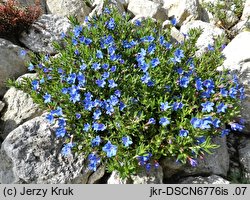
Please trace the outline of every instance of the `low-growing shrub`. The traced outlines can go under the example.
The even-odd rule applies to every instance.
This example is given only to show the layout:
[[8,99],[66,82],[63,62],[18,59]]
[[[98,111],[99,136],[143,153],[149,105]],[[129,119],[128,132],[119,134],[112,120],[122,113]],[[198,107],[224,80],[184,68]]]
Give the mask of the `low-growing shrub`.
[[2,4],[0,4],[0,36],[11,36],[9,35],[17,36],[23,31],[28,29],[31,24],[41,15],[41,9],[39,5],[39,1],[37,1],[36,5],[27,7],[20,7],[20,5],[14,0],[7,0],[7,2]]
[[227,13],[229,11],[231,11],[239,20],[243,12],[245,0],[217,0],[213,2],[204,2],[202,3],[205,8],[212,14],[220,27],[225,29],[227,30],[231,28],[234,24],[230,24],[230,26],[228,21],[230,17]]
[[159,167],[159,158],[174,157],[178,161],[184,163],[188,162],[193,166],[197,166],[197,158],[202,157],[218,146],[210,140],[216,136],[225,136],[231,131],[225,128],[225,124],[229,124],[233,130],[242,130],[243,126],[234,121],[234,117],[239,115],[239,103],[244,97],[244,88],[240,85],[236,75],[230,75],[227,71],[219,72],[215,69],[223,63],[223,57],[220,52],[223,46],[220,39],[216,41],[214,46],[209,46],[207,50],[203,55],[196,57],[196,49],[195,44],[201,32],[200,30],[191,30],[182,43],[171,43],[170,28],[162,30],[158,24],[149,19],[132,23],[128,14],[120,15],[116,10],[105,8],[102,15],[86,20],[86,27],[75,23],[71,33],[61,33],[65,44],[63,48],[55,43],[58,53],[55,57],[45,55],[35,56],[29,65],[29,70],[38,72],[38,78],[34,80],[27,79],[22,85],[15,85],[30,93],[36,102],[49,111],[46,118],[52,124],[57,124],[56,136],[64,140],[65,144],[62,149],[62,154],[67,156],[72,150],[84,155],[88,161],[88,168],[95,171],[100,163],[107,166],[108,171],[118,170],[123,178],[127,177],[141,170],[151,171],[150,169]]

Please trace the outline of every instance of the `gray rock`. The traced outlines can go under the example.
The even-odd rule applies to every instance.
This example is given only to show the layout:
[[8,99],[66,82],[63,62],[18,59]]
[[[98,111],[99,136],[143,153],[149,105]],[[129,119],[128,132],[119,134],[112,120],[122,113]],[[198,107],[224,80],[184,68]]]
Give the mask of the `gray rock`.
[[0,114],[3,109],[5,105],[5,103],[1,101],[0,102]]
[[26,93],[13,87],[8,90],[4,96],[3,100],[6,104],[6,110],[3,114],[1,118],[2,123],[1,124],[0,129],[2,133],[1,137],[4,138],[13,130],[21,124],[33,118],[42,114],[42,111],[40,110],[38,105],[34,103],[31,97]]
[[162,168],[160,165],[158,169],[151,168],[150,172],[148,172],[144,171],[140,172],[136,175],[131,175],[131,178],[121,179],[118,172],[117,171],[113,171],[110,178],[108,180],[108,184],[162,184],[163,182],[163,173]]
[[99,180],[104,176],[105,172],[105,165],[100,165],[94,173],[89,176],[88,181],[87,183],[89,184],[93,184],[98,183]]
[[168,16],[171,17],[175,17],[177,21],[178,26],[181,26],[192,20],[195,20],[200,18],[199,7],[200,7],[199,2],[198,0],[173,0],[169,1],[165,1],[162,3],[164,3],[163,7],[167,10],[168,10]]
[[250,16],[250,0],[246,0],[243,11],[241,18],[241,20],[248,20],[248,19]]
[[[91,18],[95,15],[99,15],[102,14],[104,4],[104,0],[93,0],[89,3],[91,3],[93,8],[94,8],[89,15],[90,19]],[[108,5],[113,8],[117,8],[120,13],[123,14],[124,11],[125,13],[125,6],[126,8],[128,4],[128,0],[110,0],[109,2],[108,0]]]
[[28,31],[22,33],[20,38],[19,39],[26,47],[35,52],[39,52],[51,54],[55,54],[56,53],[54,48],[52,44],[54,42],[60,42],[62,32],[67,33],[69,30],[71,26],[69,20],[65,18],[49,14],[51,15],[42,15],[37,21],[33,23]]
[[190,177],[182,179],[179,183],[182,184],[230,184],[230,182],[226,180],[221,177],[216,175],[214,175],[207,177],[203,177],[199,176],[197,177]]
[[193,167],[188,164],[184,165],[172,159],[164,159],[161,163],[161,165],[163,169],[164,176],[167,180],[168,179],[177,175],[182,177],[189,176],[193,176],[202,174],[206,174],[208,175],[212,174],[226,176],[229,169],[229,155],[227,150],[226,139],[225,137],[221,138],[222,137],[217,137],[212,140],[212,141],[217,144],[221,146],[213,151],[212,150],[213,154],[204,156],[204,159],[198,159],[198,165],[195,167]]
[[136,16],[147,17],[153,18],[157,20],[164,21],[167,19],[167,11],[166,9],[162,7],[162,4],[153,2],[148,0],[130,0],[129,4],[128,5],[128,10]]
[[16,45],[15,45],[8,41],[0,38],[0,61],[1,59],[0,66],[0,97],[3,96],[6,91],[6,86],[5,82],[10,78],[13,79],[19,77],[19,76],[24,74],[27,70],[26,63],[28,60],[28,56],[23,56],[25,57],[20,56],[20,51],[21,53],[22,48]]
[[46,0],[47,4],[48,13],[57,15],[63,17],[75,16],[80,22],[83,22],[85,18],[91,11],[91,10],[86,4],[83,0]]
[[248,138],[244,138],[243,141],[242,139],[238,148],[239,156],[239,160],[243,169],[242,172],[243,170],[243,178],[249,181],[250,183],[250,139]]
[[247,20],[241,21],[240,21],[230,29],[230,33],[234,39],[234,37],[235,37],[240,33],[244,31],[249,31],[250,29],[250,21],[248,18]]
[[200,36],[197,41],[196,45],[199,50],[201,53],[205,51],[209,44],[212,45],[214,44],[214,40],[220,36],[222,36],[225,34],[224,30],[223,30],[219,28],[214,25],[204,22],[203,22],[199,20],[197,20],[189,22],[181,27],[180,32],[187,34],[188,33],[190,29],[197,28],[199,28],[203,30],[202,34]]
[[32,184],[47,184],[70,183],[86,183],[91,172],[84,167],[86,163],[82,155],[71,155],[67,157],[63,157],[60,152],[63,145],[62,141],[55,138],[54,127],[50,126],[45,118],[43,116],[37,117],[25,123],[14,130],[9,134],[2,144],[0,156],[0,183],[5,184],[23,183]]

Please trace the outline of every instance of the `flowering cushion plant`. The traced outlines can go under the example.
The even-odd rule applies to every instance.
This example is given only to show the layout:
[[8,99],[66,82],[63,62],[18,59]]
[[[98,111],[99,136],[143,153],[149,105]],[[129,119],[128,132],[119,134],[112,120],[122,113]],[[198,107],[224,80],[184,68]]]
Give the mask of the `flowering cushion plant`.
[[214,136],[226,136],[231,130],[226,128],[225,123],[234,130],[242,130],[244,126],[234,121],[234,117],[239,115],[239,103],[244,97],[244,89],[240,84],[236,75],[230,75],[227,71],[219,72],[215,69],[222,64],[224,58],[221,54],[222,44],[221,40],[216,40],[213,47],[209,46],[205,53],[197,57],[195,44],[201,32],[200,30],[191,30],[182,43],[175,42],[169,33],[171,27],[163,30],[157,23],[149,19],[131,22],[128,14],[120,15],[116,10],[105,8],[102,14],[90,19],[86,18],[84,26],[74,22],[71,33],[61,33],[65,46],[54,45],[58,52],[57,56],[39,55],[33,56],[33,60],[29,64],[29,70],[38,72],[38,78],[34,80],[27,79],[18,87],[30,93],[34,100],[50,112],[46,118],[52,124],[56,124],[57,128],[55,133],[58,138],[64,140],[65,144],[61,151],[65,157],[73,150],[85,156],[88,161],[88,168],[95,171],[99,164],[105,164],[109,171],[117,170],[123,178],[127,177],[141,169],[148,171],[153,168],[159,168],[159,158],[174,157],[182,163],[188,162],[193,166],[197,166],[197,158],[217,147],[211,140]]

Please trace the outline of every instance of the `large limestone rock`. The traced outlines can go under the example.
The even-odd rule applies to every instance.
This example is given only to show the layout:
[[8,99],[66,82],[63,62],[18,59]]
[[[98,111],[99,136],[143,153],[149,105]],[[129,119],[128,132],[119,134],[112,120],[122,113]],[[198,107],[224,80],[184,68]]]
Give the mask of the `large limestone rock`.
[[207,48],[209,44],[212,45],[214,44],[214,40],[220,36],[222,36],[225,34],[224,30],[223,30],[219,28],[214,25],[198,20],[194,20],[194,21],[189,22],[181,27],[180,31],[185,34],[187,34],[188,33],[190,29],[199,28],[203,30],[202,34],[200,36],[197,41],[196,45],[200,52],[204,52],[206,48]]
[[168,10],[168,16],[171,17],[175,17],[177,21],[179,26],[180,26],[192,20],[199,19],[200,15],[199,11],[200,7],[199,2],[198,0],[173,0],[169,1],[165,1],[162,3],[164,3],[163,7],[167,10]]
[[35,52],[41,52],[50,54],[54,54],[56,53],[54,48],[52,44],[54,42],[59,42],[61,38],[61,35],[63,32],[66,33],[68,32],[71,26],[68,19],[54,15],[48,14],[50,15],[43,15],[37,20],[39,21],[34,22],[28,31],[22,33],[20,39],[19,39],[24,45],[30,49]]
[[0,183],[5,184],[23,183],[32,184],[47,184],[70,183],[87,183],[88,178],[91,173],[88,169],[85,168],[85,159],[80,155],[71,155],[65,158],[60,153],[63,145],[62,141],[55,138],[54,128],[50,126],[44,117],[37,117],[20,126],[11,132],[2,144],[0,156]]
[[64,17],[75,16],[79,21],[83,22],[85,18],[91,11],[91,9],[87,6],[83,0],[47,0],[47,5],[48,13],[54,14],[57,15]]
[[[241,113],[243,118],[246,120],[244,132],[249,133],[250,131],[250,102],[249,98],[250,92],[250,81],[249,83],[250,75],[250,53],[249,55],[250,49],[250,32],[244,31],[246,32],[242,32],[235,37],[226,47],[223,51],[224,56],[225,55],[226,59],[223,64],[223,66],[231,71],[237,71],[241,80],[241,81],[244,85],[246,90],[246,98],[243,102],[242,107],[242,111]],[[220,66],[219,70],[222,68]]]
[[239,156],[239,160],[241,164],[243,171],[243,178],[246,180],[250,181],[250,139],[248,138],[244,138],[243,141],[242,139],[238,148]]
[[0,38],[0,87],[0,97],[3,96],[6,91],[6,86],[5,82],[10,78],[16,78],[19,76],[23,74],[27,71],[26,63],[28,58],[20,56],[20,51],[21,53],[22,48],[16,45],[15,45],[8,41]]
[[117,171],[113,171],[109,179],[108,180],[108,184],[162,184],[163,182],[163,173],[162,168],[160,165],[159,168],[155,169],[153,168],[148,172],[143,171],[139,173],[136,175],[132,175],[131,178],[123,179],[121,179],[118,172]]
[[153,18],[157,20],[164,21],[167,19],[167,11],[166,9],[162,7],[162,4],[153,2],[148,0],[130,0],[128,7],[128,10],[136,16],[147,17]]
[[38,105],[34,103],[31,97],[26,93],[13,87],[8,90],[4,96],[3,101],[5,102],[6,106],[6,110],[3,114],[1,118],[0,132],[2,132],[1,137],[4,138],[13,130],[21,124],[33,118],[42,114],[42,111],[40,110]]
[[245,4],[241,18],[241,20],[247,20],[250,16],[250,0],[246,0]]
[[213,142],[221,146],[217,149],[213,150],[213,154],[209,155],[205,155],[204,159],[198,159],[198,165],[195,167],[193,167],[188,164],[184,165],[172,159],[164,159],[161,163],[161,165],[163,169],[164,177],[167,179],[172,178],[176,176],[186,177],[187,176],[193,176],[203,174],[211,175],[212,174],[226,176],[229,169],[229,155],[227,150],[226,139],[225,137],[221,138],[222,137],[217,137],[213,139]]
[[214,175],[207,177],[203,177],[199,176],[197,177],[190,177],[182,179],[179,183],[182,184],[230,184],[230,182],[226,180],[221,177],[216,175]]

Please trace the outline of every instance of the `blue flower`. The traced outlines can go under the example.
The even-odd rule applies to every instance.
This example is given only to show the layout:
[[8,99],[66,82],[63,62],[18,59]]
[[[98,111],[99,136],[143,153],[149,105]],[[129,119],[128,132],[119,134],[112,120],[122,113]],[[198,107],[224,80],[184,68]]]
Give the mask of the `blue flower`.
[[58,129],[57,127],[55,134],[56,132],[56,137],[64,137],[66,133],[66,131],[65,127],[59,127]]
[[51,95],[47,93],[45,93],[44,97],[43,95],[44,103],[50,103],[51,101]]
[[223,129],[221,132],[221,137],[223,137],[229,134],[230,132],[230,130],[228,129]]
[[72,143],[68,143],[66,144],[65,144],[61,151],[61,154],[64,156],[68,156],[71,152],[71,148],[72,150],[73,144]]
[[221,112],[225,113],[227,108],[227,105],[223,104],[225,103],[220,103],[217,107],[217,113],[221,113]]
[[202,107],[202,112],[209,112],[213,111],[213,109],[214,103],[209,101],[206,102],[201,104],[201,105],[203,108]]
[[237,123],[230,123],[231,129],[235,131],[242,131],[244,127],[244,126]]
[[106,114],[111,115],[113,115],[111,114],[115,112],[113,111],[115,111],[113,106],[109,104],[106,104],[105,108],[106,110]]
[[196,167],[198,164],[196,160],[191,158],[189,158],[189,161],[192,167]]
[[81,101],[80,100],[80,95],[78,89],[75,85],[74,85],[73,84],[71,88],[69,88],[70,100],[71,101],[74,103]]
[[112,145],[110,141],[108,141],[102,149],[105,153],[106,151],[107,157],[111,157],[116,155],[117,150],[117,146],[116,145]]
[[95,132],[96,131],[103,131],[107,128],[106,127],[104,124],[100,123],[94,122],[92,126]]
[[227,97],[228,96],[228,92],[225,88],[221,88],[220,90],[220,94],[224,97]]
[[19,53],[21,58],[24,58],[26,56],[27,52],[26,50],[22,49]]
[[82,26],[75,26],[73,30],[74,35],[77,39],[79,37],[81,32],[83,28]]
[[72,43],[75,47],[78,43],[78,42],[74,37],[72,40]]
[[174,111],[177,111],[178,109],[182,109],[184,105],[182,102],[174,102],[172,106]]
[[58,121],[58,126],[61,127],[65,127],[66,125],[66,120],[63,118],[59,118]]
[[100,69],[101,69],[101,67],[99,63],[93,63],[92,65],[92,69],[94,69],[96,71]]
[[210,79],[203,81],[203,85],[208,89],[213,89],[215,86],[214,81]]
[[156,122],[157,121],[153,118],[150,118],[148,122],[146,123],[149,124],[155,124]]
[[102,113],[100,109],[97,109],[93,114],[93,119],[96,120],[100,119],[100,117]]
[[145,75],[141,77],[142,84],[143,83],[147,84],[150,80],[150,77],[148,72],[147,72],[144,74]]
[[31,63],[29,63],[28,69],[29,71],[33,71],[34,69],[34,65]]
[[108,79],[109,85],[108,86],[109,88],[113,88],[117,87],[117,85],[113,79],[109,80]]
[[209,117],[206,117],[202,119],[201,120],[201,125],[202,126],[198,127],[204,130],[205,129],[209,129],[212,127],[209,125],[213,123],[213,120],[211,116],[207,116]]
[[103,79],[99,79],[95,81],[97,82],[95,83],[99,86],[98,87],[104,88],[106,84],[105,80]]
[[67,94],[68,92],[68,88],[62,88],[62,90],[61,90],[63,94]]
[[32,84],[32,89],[34,90],[38,90],[39,86],[39,81],[37,80],[33,80],[31,84]]
[[148,48],[148,50],[147,48],[148,54],[153,54],[156,48],[156,45],[153,43],[151,43]]
[[189,132],[190,131],[186,130],[183,129],[179,131],[179,136],[182,137],[187,137],[189,133]]
[[174,51],[174,56],[176,56],[172,59],[171,59],[174,63],[178,62],[179,64],[181,61],[181,59],[185,57],[184,55],[184,51],[180,49],[176,49],[175,53]]
[[80,65],[80,70],[84,71],[87,67],[88,66],[84,63]]
[[109,8],[105,7],[103,11],[105,14],[111,14],[111,10],[110,12]]
[[155,38],[151,35],[150,36],[146,36],[142,38],[141,37],[141,42],[149,42],[149,43],[153,42]]
[[116,90],[114,94],[118,97],[122,96],[121,95],[121,91],[120,90]]
[[109,100],[108,98],[108,102],[112,103],[111,104],[111,105],[116,106],[119,102],[119,100],[117,96],[113,95],[111,95]]
[[50,124],[54,123],[54,118],[53,114],[49,113],[50,114],[47,114],[46,118]]
[[101,140],[100,136],[97,136],[91,141],[92,147],[99,146],[101,142]]
[[88,132],[90,128],[90,124],[89,123],[85,123],[84,126],[83,130],[87,132]]
[[97,51],[96,56],[98,59],[102,59],[103,58],[103,54],[102,51],[98,50]]
[[160,62],[158,58],[153,58],[151,61],[151,65],[153,68],[160,64]]
[[88,166],[89,170],[96,171],[97,165],[99,162],[100,164],[100,158],[94,153],[92,153],[88,156],[89,164]]
[[77,78],[79,86],[85,86],[86,80],[84,75],[80,72],[79,72],[77,76]]
[[116,26],[115,21],[113,18],[109,18],[111,19],[107,22],[106,23],[108,29],[113,30],[115,29],[115,24]]
[[80,119],[81,118],[81,114],[80,113],[76,113],[76,115],[75,113],[76,119]]
[[62,116],[63,115],[62,108],[58,106],[57,109],[51,111],[51,115],[52,114],[56,116]]
[[199,78],[197,79],[196,80],[195,86],[197,91],[203,90],[202,84],[204,83],[201,81],[201,78]]
[[235,99],[237,94],[237,89],[233,87],[231,89],[230,87],[229,94],[230,97]]
[[174,26],[178,25],[177,24],[177,22],[176,18],[172,18],[171,20],[171,24]]
[[200,128],[202,124],[202,120],[194,117],[195,118],[192,118],[190,122],[194,128]]
[[137,19],[134,21],[135,26],[136,25],[137,26],[141,26],[141,21]]
[[63,32],[62,32],[60,37],[62,38],[60,39],[64,39],[66,36],[67,35]]
[[151,163],[147,163],[145,167],[146,171],[149,172],[151,168]]
[[170,124],[170,122],[167,118],[163,117],[161,118],[160,119],[159,123],[163,126],[165,126],[169,124]]
[[140,165],[142,166],[146,164],[146,162],[148,162],[152,156],[152,154],[150,153],[148,153],[143,156],[137,156],[137,158],[139,162]]
[[122,137],[122,143],[123,143],[125,147],[127,147],[133,143],[130,138],[131,137],[126,136],[124,137]]
[[185,76],[181,78],[180,77],[179,83],[181,87],[187,88],[188,87],[189,79],[189,78]]
[[67,83],[72,84],[74,84],[76,80],[76,76],[77,77],[75,73],[71,73],[71,75],[70,73],[67,79]]
[[172,107],[168,105],[168,102],[164,102],[166,103],[160,103],[160,107],[161,111],[165,111],[169,108],[170,108]]
[[123,102],[120,102],[119,109],[121,111],[123,111],[126,106]]
[[214,119],[212,123],[215,128],[219,128],[221,126],[219,125],[221,121],[220,120],[216,118],[217,119]]

